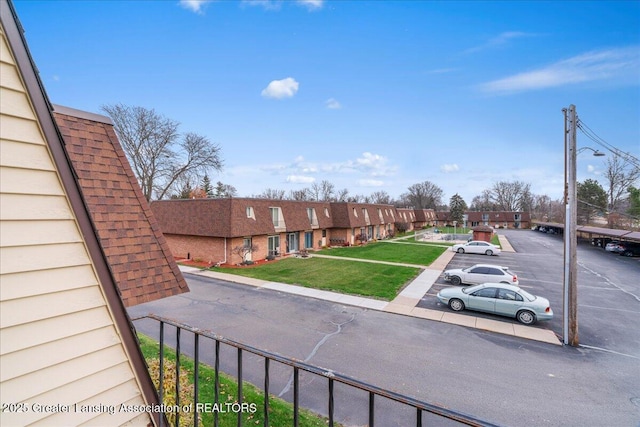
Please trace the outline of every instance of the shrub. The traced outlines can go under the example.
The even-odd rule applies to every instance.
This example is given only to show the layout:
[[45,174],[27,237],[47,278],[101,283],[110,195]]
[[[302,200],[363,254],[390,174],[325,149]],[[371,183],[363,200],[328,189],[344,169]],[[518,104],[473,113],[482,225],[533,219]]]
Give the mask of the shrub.
[[[163,403],[168,406],[176,404],[176,365],[174,361],[165,359],[163,368],[164,372],[163,381]],[[186,370],[181,370],[179,379],[180,391],[180,406],[191,405],[195,408],[193,396],[193,388]],[[149,359],[149,371],[155,387],[159,389],[160,362],[158,358]],[[179,426],[190,426],[194,425],[194,411],[187,412],[180,412],[180,419]],[[165,414],[170,425],[175,425],[176,419],[176,412],[169,412]]]

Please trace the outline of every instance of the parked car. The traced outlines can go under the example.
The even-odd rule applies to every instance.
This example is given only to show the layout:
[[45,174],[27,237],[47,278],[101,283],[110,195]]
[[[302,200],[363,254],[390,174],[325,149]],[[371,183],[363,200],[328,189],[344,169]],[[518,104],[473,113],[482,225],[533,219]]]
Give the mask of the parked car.
[[452,251],[459,253],[468,253],[483,254],[491,256],[492,255],[498,255],[500,252],[500,248],[490,243],[483,241],[477,241],[473,240],[467,242],[463,244],[457,244],[452,247]]
[[519,282],[516,274],[512,273],[507,267],[489,264],[477,264],[470,267],[462,269],[452,269],[444,271],[444,279],[450,282],[454,285],[467,284],[480,284],[490,282],[496,282],[510,284],[518,286]]
[[553,312],[547,299],[542,297],[533,295],[516,286],[497,283],[485,283],[465,288],[455,287],[442,289],[436,296],[441,303],[448,305],[454,311],[461,311],[466,309],[485,312],[515,318],[526,326],[542,320],[552,320]]
[[619,251],[618,251],[621,255],[629,257],[636,256],[640,256],[640,243],[624,242],[620,242],[618,246],[619,246]]
[[621,252],[621,248],[620,243],[619,241],[611,241],[605,245],[605,251],[610,252],[619,253]]

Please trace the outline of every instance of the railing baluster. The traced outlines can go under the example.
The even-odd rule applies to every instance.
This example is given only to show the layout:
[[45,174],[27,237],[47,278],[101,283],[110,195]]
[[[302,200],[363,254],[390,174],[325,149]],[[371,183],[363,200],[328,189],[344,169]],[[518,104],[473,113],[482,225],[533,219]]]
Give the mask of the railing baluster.
[[194,392],[193,404],[194,422],[194,427],[198,427],[198,414],[197,407],[199,396],[199,334],[195,332],[194,337]]
[[[214,367],[215,371],[214,376],[214,402],[217,406],[219,403],[219,377],[220,355],[220,341],[216,339],[215,344],[215,358]],[[214,411],[214,427],[219,427],[218,411]]]
[[[423,411],[469,426],[494,426],[494,425],[471,416],[453,411],[443,407],[427,403],[338,374],[317,367],[298,360],[288,358],[234,341],[190,326],[154,315],[149,315],[131,320],[135,321],[144,318],[152,319],[159,322],[159,348],[160,368],[158,396],[161,404],[164,399],[165,336],[165,324],[176,327],[175,357],[176,361],[176,405],[180,405],[180,389],[181,329],[194,333],[194,406],[199,402],[200,335],[215,341],[214,380],[214,405],[220,409],[220,381],[221,343],[237,349],[238,369],[237,375],[238,383],[238,403],[241,409],[238,414],[237,425],[241,427],[243,423],[242,405],[244,400],[243,389],[243,351],[265,358],[264,394],[264,426],[269,427],[270,393],[270,364],[272,360],[294,369],[293,388],[293,408],[294,426],[299,426],[300,392],[300,371],[319,376],[323,376],[328,379],[328,426],[333,427],[335,415],[335,381],[346,386],[367,392],[369,396],[369,427],[374,427],[376,396],[381,396],[394,402],[416,410],[416,426],[422,427]],[[214,426],[219,427],[219,410],[213,410]],[[160,416],[159,426],[167,425],[166,416]],[[193,426],[198,427],[199,423],[198,414],[196,409]],[[176,424],[179,423],[179,413],[176,412]]]
[[[238,390],[238,402],[241,406],[243,402],[242,377],[242,349],[238,347],[237,352],[237,362]],[[237,426],[242,427],[242,411],[240,410],[237,415]]]
[[[176,371],[175,382],[176,380],[175,389],[176,394],[175,399],[175,405],[180,408],[180,333],[181,329],[178,325],[176,328]],[[176,427],[180,425],[179,420],[180,422],[180,410],[175,412],[176,417],[176,421],[175,423]]]
[[329,427],[333,427],[334,423],[334,418],[333,420],[334,414],[334,383],[332,378],[329,378],[329,393],[328,412],[329,421],[328,423]]
[[264,427],[269,427],[269,371],[270,359],[267,357],[265,357],[265,368],[264,391]]
[[294,367],[294,378],[293,383],[294,381],[293,399],[294,411],[293,415],[294,419],[294,427],[299,427],[299,371],[298,367]]
[[375,409],[375,400],[374,402],[375,395],[373,392],[369,392],[369,423],[368,427],[374,427]]
[[[159,402],[162,406],[164,395],[164,389],[163,385],[164,381],[164,322],[160,321],[159,330],[159,392]],[[160,425],[164,424],[164,418],[166,417],[160,416]]]

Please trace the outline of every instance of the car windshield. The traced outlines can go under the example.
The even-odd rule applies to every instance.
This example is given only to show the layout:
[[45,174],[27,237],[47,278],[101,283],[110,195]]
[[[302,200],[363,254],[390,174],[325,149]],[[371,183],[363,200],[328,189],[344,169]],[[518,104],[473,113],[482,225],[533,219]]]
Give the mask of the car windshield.
[[469,287],[461,289],[462,292],[466,294],[468,294],[477,290],[483,287],[481,286],[473,286]]
[[520,288],[519,292],[521,295],[529,301],[531,302],[535,300],[537,297],[521,289]]

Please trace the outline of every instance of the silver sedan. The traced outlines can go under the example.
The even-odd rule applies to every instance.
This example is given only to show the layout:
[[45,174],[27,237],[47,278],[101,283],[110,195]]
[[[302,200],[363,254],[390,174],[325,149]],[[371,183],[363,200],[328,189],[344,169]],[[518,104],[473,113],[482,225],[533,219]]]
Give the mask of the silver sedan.
[[448,305],[453,311],[461,311],[465,309],[474,310],[511,317],[526,325],[530,325],[539,320],[550,320],[554,317],[548,299],[533,295],[516,286],[497,283],[487,283],[464,288],[455,287],[442,289],[436,296],[441,303]]

